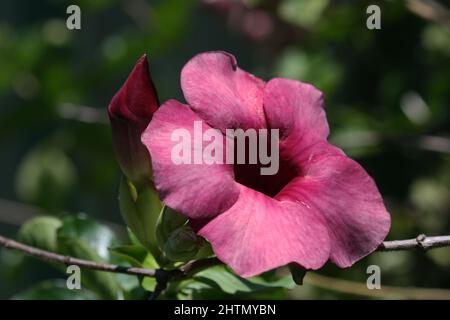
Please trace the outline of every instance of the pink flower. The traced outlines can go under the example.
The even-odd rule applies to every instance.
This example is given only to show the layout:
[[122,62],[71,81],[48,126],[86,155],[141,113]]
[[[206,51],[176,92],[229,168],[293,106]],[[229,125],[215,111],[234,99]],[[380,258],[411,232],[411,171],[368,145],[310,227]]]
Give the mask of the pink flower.
[[125,83],[113,98],[108,108],[108,112],[112,128],[112,133],[115,150],[121,167],[126,176],[132,181],[136,183],[140,183],[149,178],[151,174],[151,163],[148,152],[141,142],[141,135],[149,123],[159,104],[155,88],[151,79],[147,59],[144,54],[137,62],[134,68]]
[[[192,227],[210,242],[217,257],[244,277],[252,276],[294,262],[306,269],[318,269],[330,260],[340,267],[348,267],[377,248],[386,236],[390,227],[390,217],[374,182],[361,166],[326,141],[329,131],[325,114],[322,93],[310,84],[278,78],[265,82],[238,68],[234,56],[223,52],[210,52],[197,55],[184,66],[181,75],[181,86],[188,105],[172,100],[166,102],[158,110],[141,138],[151,154],[155,183],[162,199],[167,205],[190,218]],[[260,171],[246,165],[220,164],[174,164],[170,153],[176,143],[170,138],[175,129],[183,128],[192,133],[195,121],[203,121],[204,130],[214,128],[223,132],[229,128],[279,129],[280,168],[276,175],[261,176]]]

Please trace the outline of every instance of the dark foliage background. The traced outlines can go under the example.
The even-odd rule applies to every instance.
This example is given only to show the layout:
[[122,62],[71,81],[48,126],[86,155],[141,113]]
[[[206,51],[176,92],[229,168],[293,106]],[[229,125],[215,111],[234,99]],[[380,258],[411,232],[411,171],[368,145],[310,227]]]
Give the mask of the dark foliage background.
[[[439,14],[430,16],[420,4],[428,1],[234,0],[168,0],[20,1],[0,1],[0,233],[14,238],[21,223],[35,215],[42,214],[60,216],[79,213],[110,224],[120,235],[124,226],[118,210],[117,195],[120,173],[113,151],[106,109],[110,99],[125,79],[137,59],[148,52],[151,71],[161,101],[171,98],[182,99],[179,83],[179,73],[185,62],[197,53],[209,50],[224,50],[235,54],[241,67],[264,79],[280,76],[311,82],[325,92],[332,141],[361,163],[374,178],[392,215],[393,224],[389,239],[413,238],[420,233],[435,235],[450,233],[450,26],[449,12],[438,8]],[[442,248],[424,254],[419,252],[375,253],[345,271],[329,266],[308,278],[304,286],[252,297],[291,298],[348,298],[365,297],[388,298],[429,297],[423,287],[449,289],[431,293],[448,297],[450,290],[450,249]],[[65,277],[50,266],[1,249],[0,254],[0,298],[9,298],[45,280]],[[82,8],[82,30],[69,31],[65,26],[66,8],[73,2]],[[373,264],[381,266],[383,291],[366,290],[366,266]],[[366,8],[370,3],[381,6],[381,30],[368,30]],[[34,296],[64,298],[57,289]],[[214,297],[210,291],[202,297]]]

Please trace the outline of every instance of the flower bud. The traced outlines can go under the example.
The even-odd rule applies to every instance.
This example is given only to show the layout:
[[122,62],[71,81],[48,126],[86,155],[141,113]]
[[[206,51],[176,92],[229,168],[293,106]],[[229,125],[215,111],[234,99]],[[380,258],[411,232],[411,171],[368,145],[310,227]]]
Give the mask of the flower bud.
[[163,248],[164,253],[169,260],[176,261],[186,262],[194,258],[198,251],[199,239],[196,235],[194,231],[188,226],[184,226],[175,230],[170,234],[168,239]]
[[125,83],[112,99],[108,108],[108,112],[112,128],[112,136],[115,150],[121,168],[125,175],[134,183],[139,185],[147,180],[151,178],[151,163],[149,154],[147,150],[141,142],[141,135],[148,125],[159,104],[155,88],[150,75],[146,56],[144,54],[138,61]]
[[174,262],[186,262],[194,258],[199,251],[204,241],[196,235],[189,225],[186,217],[165,206],[160,215],[157,226],[156,234],[159,247],[166,258]]

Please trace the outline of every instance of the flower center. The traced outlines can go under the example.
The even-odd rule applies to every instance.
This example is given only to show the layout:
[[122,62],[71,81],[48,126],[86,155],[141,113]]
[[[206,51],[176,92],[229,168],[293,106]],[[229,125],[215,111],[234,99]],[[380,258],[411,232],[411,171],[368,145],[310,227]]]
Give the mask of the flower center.
[[[260,192],[270,197],[274,197],[293,179],[298,176],[298,170],[288,161],[277,154],[277,157],[273,157],[274,155],[270,154],[271,161],[277,161],[277,165],[278,169],[275,174],[262,174],[262,168],[267,168],[274,165],[272,164],[274,163],[266,164],[261,163],[261,159],[259,157],[256,164],[249,163],[249,150],[252,150],[249,145],[249,141],[247,139],[245,148],[246,156],[246,160],[244,164],[240,164],[236,157],[237,153],[236,146],[237,144],[235,143],[234,173],[236,182],[237,182],[247,187]],[[263,151],[265,152],[272,150],[271,145],[271,139],[268,139],[268,144],[267,149]],[[259,137],[258,139],[257,150],[259,155]]]

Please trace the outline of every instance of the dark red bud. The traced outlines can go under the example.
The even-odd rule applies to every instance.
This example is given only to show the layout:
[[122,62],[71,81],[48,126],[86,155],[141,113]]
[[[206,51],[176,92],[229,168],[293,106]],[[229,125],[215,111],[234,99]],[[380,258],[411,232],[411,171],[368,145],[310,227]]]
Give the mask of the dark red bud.
[[148,125],[159,104],[155,88],[150,75],[148,63],[146,55],[143,55],[137,62],[134,68],[122,87],[115,95],[112,99],[108,108],[108,112],[112,128],[113,142],[118,160],[124,174],[132,181],[137,184],[151,178],[151,164],[150,157],[147,150],[141,143],[141,135]]

